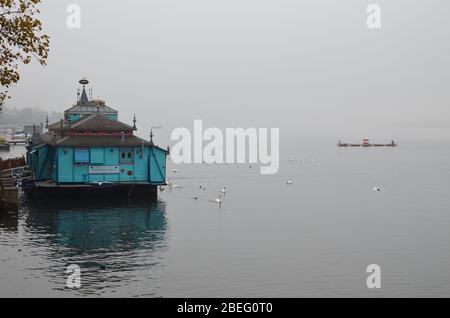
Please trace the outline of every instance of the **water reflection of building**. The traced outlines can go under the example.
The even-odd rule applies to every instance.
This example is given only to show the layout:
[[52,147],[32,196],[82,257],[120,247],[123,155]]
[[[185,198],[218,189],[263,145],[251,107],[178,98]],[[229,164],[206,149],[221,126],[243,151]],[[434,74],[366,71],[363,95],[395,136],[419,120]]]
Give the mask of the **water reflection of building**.
[[[167,230],[166,207],[164,202],[159,201],[146,204],[138,203],[101,205],[95,202],[95,208],[87,208],[85,202],[84,206],[73,206],[69,208],[61,206],[36,203],[28,207],[25,211],[24,233],[30,233],[30,240],[28,244],[33,245],[35,249],[41,251],[46,250],[45,255],[40,255],[53,271],[44,275],[49,277],[49,281],[68,293],[64,286],[66,265],[75,263],[81,267],[84,281],[82,293],[89,293],[96,294],[113,289],[120,289],[124,294],[133,293],[136,289],[136,277],[144,277],[152,280],[160,276],[160,271],[165,266],[163,254],[167,251]],[[141,286],[154,292],[156,285],[151,287]]]
[[138,248],[149,245],[156,241],[164,240],[166,228],[165,202],[160,201],[142,204],[138,202],[115,205],[100,205],[96,203],[94,208],[72,205],[68,208],[55,205],[42,205],[35,203],[28,209],[26,227],[44,229],[46,234],[52,237],[52,243],[85,252],[98,249],[114,250]]

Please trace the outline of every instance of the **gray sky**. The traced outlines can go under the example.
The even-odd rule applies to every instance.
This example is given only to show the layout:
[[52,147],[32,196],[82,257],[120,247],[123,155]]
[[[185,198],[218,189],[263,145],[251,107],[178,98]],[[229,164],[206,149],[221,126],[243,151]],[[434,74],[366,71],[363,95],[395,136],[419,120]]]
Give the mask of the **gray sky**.
[[[41,12],[46,31],[51,37],[51,52],[47,67],[43,68],[36,64],[22,68],[22,80],[11,92],[14,96],[8,107],[24,107],[37,106],[50,110],[63,111],[75,102],[77,82],[82,76],[88,76],[94,89],[94,97],[102,97],[110,107],[118,109],[121,121],[130,122],[135,111],[141,135],[146,135],[150,125],[162,125],[161,138],[167,138],[174,126],[192,127],[193,119],[203,119],[206,126],[227,127],[280,127],[282,135],[360,136],[373,134],[381,129],[413,127],[450,127],[450,51],[450,2],[443,0],[401,0],[379,1],[345,0],[132,0],[125,1],[113,0],[44,0]],[[78,3],[82,9],[82,29],[72,31],[66,27],[66,8],[69,3]],[[382,7],[382,29],[372,31],[366,27],[366,7],[376,2]]]

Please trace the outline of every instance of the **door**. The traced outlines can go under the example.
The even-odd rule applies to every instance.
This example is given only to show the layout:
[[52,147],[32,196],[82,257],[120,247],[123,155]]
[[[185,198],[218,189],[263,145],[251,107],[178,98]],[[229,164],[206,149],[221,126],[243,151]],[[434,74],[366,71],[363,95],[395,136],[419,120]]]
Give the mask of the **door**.
[[134,168],[133,170],[134,162],[134,156],[133,149],[131,148],[121,148],[120,151],[119,164],[120,162],[120,181],[123,182],[129,182],[134,180]]

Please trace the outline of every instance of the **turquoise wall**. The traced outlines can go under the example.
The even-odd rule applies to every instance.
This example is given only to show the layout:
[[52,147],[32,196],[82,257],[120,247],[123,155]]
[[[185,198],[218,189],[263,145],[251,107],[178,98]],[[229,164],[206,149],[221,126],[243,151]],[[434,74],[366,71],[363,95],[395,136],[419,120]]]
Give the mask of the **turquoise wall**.
[[47,145],[37,148],[36,147],[30,155],[29,158],[30,165],[36,180],[41,181],[45,180],[49,180],[53,178],[53,174],[54,158],[53,149]]
[[153,147],[148,149],[149,151],[149,163],[150,179],[152,183],[165,183],[166,177],[166,152],[159,148],[155,148]]
[[72,122],[80,119],[81,117],[81,115],[79,114],[69,114],[68,118],[69,122]]
[[53,175],[52,175],[54,163],[53,164],[54,160],[53,149],[49,146],[43,146],[38,149],[39,163],[37,177],[38,175],[39,180],[47,180],[52,179]]
[[73,159],[74,157],[73,148],[69,147],[61,148],[63,147],[58,147],[56,152],[57,156],[57,171],[58,176],[56,181],[60,183],[74,182],[74,178]]
[[[82,118],[82,115],[80,114],[69,114],[68,117],[69,122],[72,122],[78,120]],[[109,119],[117,121],[118,119],[118,115],[116,114],[110,114],[108,115],[104,115]]]
[[[108,147],[106,148],[105,149],[105,165],[114,166],[119,165],[119,149],[116,147]],[[117,174],[107,174],[103,175],[105,181],[112,182],[118,182],[119,180],[119,175]]]
[[107,116],[109,119],[117,121],[118,119],[118,115],[116,114],[112,115],[107,115]]
[[[75,149],[72,147],[58,147],[56,152],[57,172],[57,182],[62,183],[74,183],[97,182],[140,182],[165,183],[166,155],[165,151],[158,148],[142,147],[119,148],[117,147],[97,147],[83,148],[89,150],[89,161],[84,163],[75,163]],[[89,166],[119,166],[121,171],[117,174],[89,174]]]

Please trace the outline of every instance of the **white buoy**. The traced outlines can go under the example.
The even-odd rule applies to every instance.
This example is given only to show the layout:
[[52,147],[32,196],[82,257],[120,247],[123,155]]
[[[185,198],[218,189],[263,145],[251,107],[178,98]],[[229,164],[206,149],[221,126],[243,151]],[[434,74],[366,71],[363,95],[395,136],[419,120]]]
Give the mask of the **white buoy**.
[[292,185],[293,183],[293,181],[291,180],[289,180],[287,181],[286,182],[287,185]]
[[379,192],[382,190],[378,187],[374,187],[373,190],[374,191]]

